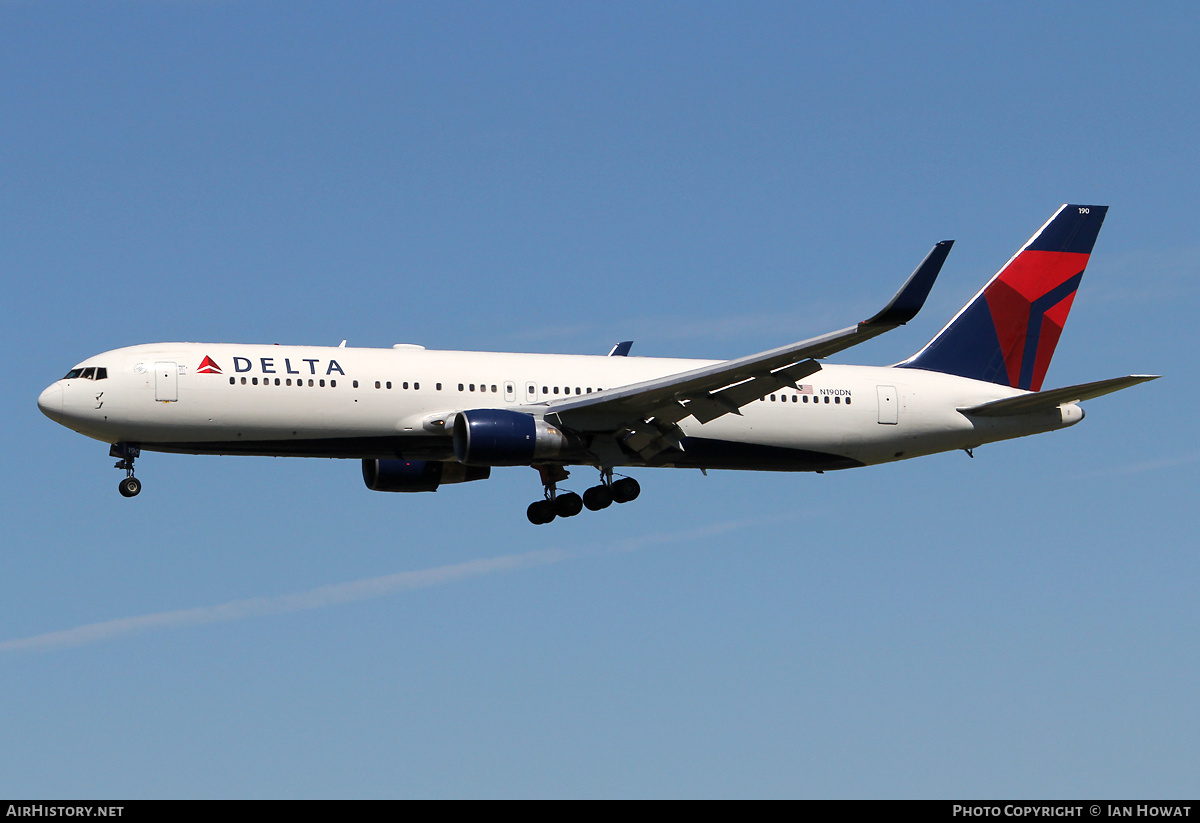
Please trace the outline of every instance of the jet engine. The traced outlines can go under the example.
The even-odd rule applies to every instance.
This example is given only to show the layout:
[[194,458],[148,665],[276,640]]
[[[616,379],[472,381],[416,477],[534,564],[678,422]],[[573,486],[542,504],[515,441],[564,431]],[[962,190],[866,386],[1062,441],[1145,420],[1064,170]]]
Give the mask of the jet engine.
[[439,485],[487,479],[490,475],[490,468],[486,466],[469,466],[453,462],[388,459],[363,459],[362,466],[364,482],[368,488],[375,491],[396,492],[421,492],[436,491]]
[[578,436],[562,430],[528,414],[507,410],[477,409],[460,412],[455,416],[453,426],[453,445],[456,458],[463,464],[479,466],[504,466],[527,465],[536,461],[553,459],[580,450],[583,444]]

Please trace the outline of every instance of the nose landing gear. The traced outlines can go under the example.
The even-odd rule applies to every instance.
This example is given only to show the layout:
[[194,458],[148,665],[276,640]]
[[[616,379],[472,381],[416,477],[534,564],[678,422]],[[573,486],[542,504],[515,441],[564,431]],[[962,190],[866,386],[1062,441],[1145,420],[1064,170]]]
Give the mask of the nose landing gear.
[[141,490],[142,484],[134,475],[134,461],[140,454],[140,448],[123,443],[112,444],[110,451],[110,457],[116,457],[120,458],[113,468],[126,470],[126,477],[119,482],[119,493],[124,497],[128,498],[136,496]]

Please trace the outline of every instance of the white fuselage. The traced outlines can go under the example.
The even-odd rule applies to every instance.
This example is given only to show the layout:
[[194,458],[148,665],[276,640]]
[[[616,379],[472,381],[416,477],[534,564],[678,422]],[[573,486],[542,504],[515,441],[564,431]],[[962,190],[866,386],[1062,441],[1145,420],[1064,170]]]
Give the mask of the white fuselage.
[[[164,343],[117,349],[86,359],[76,369],[104,369],[105,378],[67,377],[51,385],[39,399],[39,405],[53,420],[99,441],[134,444],[148,450],[192,453],[454,460],[445,422],[453,413],[473,409],[512,409],[539,417],[553,413],[553,401],[695,369],[714,361],[628,357],[439,351],[410,346],[382,349],[186,343]],[[826,365],[795,388],[784,388],[703,425],[690,417],[680,421],[685,448],[652,462],[628,454],[621,460],[580,457],[560,462],[772,470],[815,470],[875,464],[1061,428],[1082,420],[1083,412],[1073,403],[1040,413],[1005,417],[969,417],[958,409],[1026,393],[1011,388],[950,375],[907,368]]]

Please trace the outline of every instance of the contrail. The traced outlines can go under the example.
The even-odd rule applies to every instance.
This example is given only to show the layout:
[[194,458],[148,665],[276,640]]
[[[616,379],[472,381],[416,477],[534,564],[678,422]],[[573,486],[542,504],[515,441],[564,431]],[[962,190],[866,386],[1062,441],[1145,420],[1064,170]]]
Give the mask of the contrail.
[[399,592],[451,583],[463,579],[557,563],[596,554],[635,550],[652,545],[673,543],[721,534],[762,520],[720,523],[681,533],[649,535],[598,548],[565,549],[549,548],[329,585],[298,593],[231,601],[216,605],[161,612],[88,624],[64,630],[0,642],[0,652],[48,649],[83,645],[147,631],[235,621],[255,617],[310,610],[340,604],[376,598]]
[[1150,471],[1159,471],[1200,461],[1200,452],[1193,452],[1188,454],[1131,464],[1125,466],[1102,469],[1083,475],[1089,477],[1103,477],[1142,473]]

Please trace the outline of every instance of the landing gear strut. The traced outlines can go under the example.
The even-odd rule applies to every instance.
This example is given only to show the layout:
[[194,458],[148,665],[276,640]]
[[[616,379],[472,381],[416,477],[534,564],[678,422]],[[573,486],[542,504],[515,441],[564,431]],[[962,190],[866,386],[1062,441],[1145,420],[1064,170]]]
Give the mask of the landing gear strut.
[[126,477],[119,482],[119,493],[124,497],[128,498],[136,496],[141,490],[142,484],[134,475],[134,461],[140,454],[140,448],[123,443],[112,444],[110,451],[110,457],[116,457],[120,458],[113,468],[126,470]]
[[590,488],[581,496],[573,492],[558,493],[557,482],[567,479],[569,473],[560,465],[543,464],[534,466],[540,472],[545,492],[545,499],[533,502],[528,508],[527,516],[531,523],[538,525],[547,524],[557,517],[569,517],[577,515],[585,507],[591,511],[598,511],[609,507],[613,502],[622,503],[636,499],[640,493],[640,485],[632,478],[624,477],[614,482],[611,468],[601,468],[601,485]]

